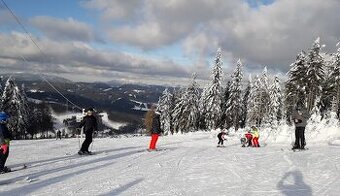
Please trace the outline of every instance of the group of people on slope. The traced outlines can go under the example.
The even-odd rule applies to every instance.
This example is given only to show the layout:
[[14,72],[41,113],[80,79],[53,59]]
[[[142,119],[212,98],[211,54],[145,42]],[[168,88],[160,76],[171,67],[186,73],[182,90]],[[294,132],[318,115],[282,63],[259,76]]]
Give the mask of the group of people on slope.
[[[157,107],[153,105],[146,115],[145,120],[145,124],[147,132],[151,135],[151,139],[148,151],[152,151],[156,150],[156,146],[158,139],[159,135],[163,132],[161,128],[160,117],[160,113],[156,111]],[[292,118],[295,125],[295,141],[292,150],[299,149],[304,149],[306,144],[305,139],[305,128],[307,124],[307,118],[308,120],[307,112],[302,110],[301,107],[297,107],[295,112],[293,113]],[[259,139],[260,137],[259,129],[255,126],[251,126],[251,129],[249,130],[245,134],[244,138],[241,138],[242,147],[260,147]],[[217,135],[218,141],[218,147],[223,147],[226,139],[227,131],[223,130]]]
[[254,126],[251,126],[251,129],[246,132],[244,136],[241,140],[242,147],[260,147],[259,140],[260,135],[259,132],[258,128]]
[[[301,107],[297,107],[295,112],[294,112],[292,116],[292,120],[295,125],[295,141],[292,150],[301,149],[299,150],[304,150],[305,148],[306,143],[305,138],[305,129],[307,124],[308,114],[305,110],[304,112]],[[242,145],[242,147],[260,147],[259,140],[260,135],[259,132],[258,128],[254,126],[252,126],[250,130],[248,130],[240,140]],[[223,130],[217,135],[218,141],[219,139],[217,148],[223,146],[223,140],[225,140],[225,135],[227,135],[227,133]]]
[[[79,129],[83,128],[83,131],[85,135],[85,139],[81,146],[78,154],[83,155],[91,154],[89,147],[92,142],[93,138],[93,133],[98,130],[98,126],[96,117],[94,115],[94,110],[90,108],[86,110],[86,114],[79,125]],[[9,154],[9,147],[12,136],[10,132],[7,127],[7,124],[9,117],[5,112],[0,112],[0,173],[10,172],[10,168],[4,167]],[[145,124],[147,132],[149,132],[151,136],[151,140],[149,146],[149,151],[153,151],[156,150],[156,145],[159,137],[163,132],[161,128],[160,117],[160,113],[156,111],[157,107],[153,105],[146,115],[145,120]],[[295,142],[292,150],[299,149],[304,149],[306,144],[305,139],[305,128],[307,124],[307,118],[308,120],[307,112],[302,110],[301,108],[297,108],[293,115],[291,116],[296,128],[295,131]],[[251,128],[245,135],[244,147],[246,146],[260,147],[259,140],[260,135],[257,127],[253,126]],[[223,142],[227,133],[223,131],[217,135],[218,139],[219,139],[218,146],[223,146]]]

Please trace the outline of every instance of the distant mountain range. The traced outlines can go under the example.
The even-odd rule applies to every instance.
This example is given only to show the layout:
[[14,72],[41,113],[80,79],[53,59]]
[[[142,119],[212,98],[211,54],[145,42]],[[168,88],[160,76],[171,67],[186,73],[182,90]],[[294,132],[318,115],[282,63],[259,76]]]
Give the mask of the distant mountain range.
[[[47,75],[49,76],[43,76],[66,97],[78,106],[82,108],[94,107],[95,109],[105,111],[109,113],[109,117],[113,120],[120,119],[118,120],[133,123],[141,119],[148,107],[153,103],[157,103],[160,96],[165,88],[164,86],[127,84],[121,85],[96,82],[92,83],[74,82],[61,77]],[[2,87],[9,76],[13,77],[18,85],[24,84],[26,93],[30,100],[39,101],[43,101],[53,107],[55,111],[61,113],[67,110],[77,109],[69,103],[59,94],[45,81],[38,75],[24,73],[26,74],[2,74]]]

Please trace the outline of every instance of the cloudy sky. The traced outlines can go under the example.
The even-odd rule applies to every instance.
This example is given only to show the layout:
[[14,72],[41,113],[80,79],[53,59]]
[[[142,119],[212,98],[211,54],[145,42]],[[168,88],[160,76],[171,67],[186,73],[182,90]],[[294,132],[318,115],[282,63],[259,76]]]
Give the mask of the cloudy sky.
[[316,37],[320,36],[322,44],[326,44],[325,52],[333,52],[340,37],[340,0],[194,0],[83,0],[79,1],[61,0],[4,0],[26,27],[31,36],[41,48],[42,52],[36,47],[0,1],[0,72],[30,72],[61,75],[75,81],[111,81],[160,84],[185,84],[195,71],[201,80],[209,79],[210,71],[216,50],[221,46],[223,53],[225,78],[229,77],[239,57],[244,64],[246,75],[259,73],[266,65],[271,74],[284,75],[300,50],[309,48]]

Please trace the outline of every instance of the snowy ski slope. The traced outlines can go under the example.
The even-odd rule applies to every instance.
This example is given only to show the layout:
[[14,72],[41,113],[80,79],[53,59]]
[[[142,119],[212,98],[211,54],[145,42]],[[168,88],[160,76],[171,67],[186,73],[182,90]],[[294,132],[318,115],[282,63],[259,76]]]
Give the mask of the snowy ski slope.
[[159,138],[159,147],[162,151],[152,152],[145,151],[150,138],[142,137],[111,139],[95,139],[92,149],[98,154],[89,156],[80,156],[75,154],[79,147],[79,139],[52,140],[13,141],[8,163],[8,167],[19,168],[25,163],[29,168],[19,171],[0,175],[0,195],[158,195],[262,195],[339,195],[340,179],[340,142],[336,138],[330,141],[308,143],[309,150],[302,152],[291,152],[289,143],[262,143],[262,148],[241,148],[237,137],[227,140],[225,148],[216,148],[217,139],[215,138],[216,132],[206,133],[200,132],[195,134],[179,135]]

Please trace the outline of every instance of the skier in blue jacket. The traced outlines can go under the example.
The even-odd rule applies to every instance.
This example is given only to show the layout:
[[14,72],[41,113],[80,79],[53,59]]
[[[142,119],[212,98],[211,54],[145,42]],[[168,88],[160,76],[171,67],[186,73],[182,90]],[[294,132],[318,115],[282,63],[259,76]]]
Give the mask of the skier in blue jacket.
[[7,127],[7,123],[9,116],[4,112],[0,112],[0,173],[3,173],[10,172],[10,169],[6,167],[5,168],[5,164],[9,154],[9,149],[10,141],[12,138],[12,136]]

